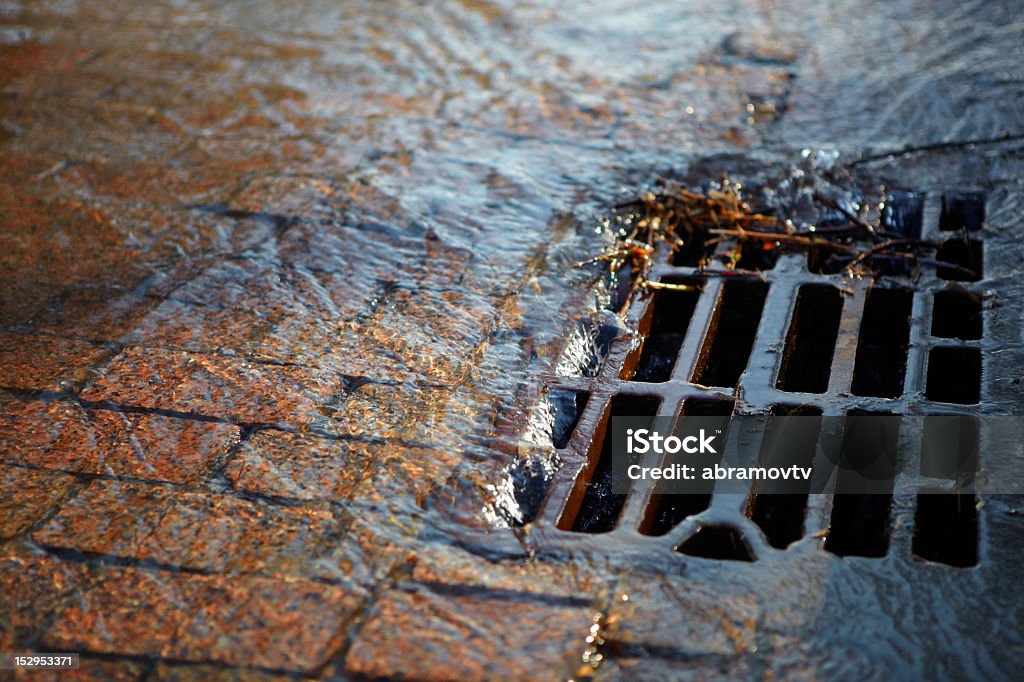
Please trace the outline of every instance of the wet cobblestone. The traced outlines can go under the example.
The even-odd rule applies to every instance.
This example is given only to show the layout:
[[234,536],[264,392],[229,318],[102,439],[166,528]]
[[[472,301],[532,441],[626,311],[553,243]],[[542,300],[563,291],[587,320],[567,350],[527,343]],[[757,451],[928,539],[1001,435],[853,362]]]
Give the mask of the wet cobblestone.
[[345,501],[351,499],[370,468],[374,466],[386,446],[349,441],[305,437],[285,432],[269,430],[256,433],[239,448],[225,468],[225,474],[237,491],[268,496],[276,496],[302,500],[316,500]]
[[551,604],[541,600],[535,602],[512,594],[518,616],[530,622],[543,623],[561,633],[574,633],[576,638],[543,639],[510,623],[504,616],[510,596],[496,592],[473,595],[445,595],[414,587],[407,590],[394,590],[377,601],[345,661],[345,669],[360,675],[408,680],[487,680],[499,677],[560,680],[573,673],[566,664],[582,646],[592,622],[590,610],[583,606]]
[[43,638],[43,644],[58,650],[81,650],[109,653],[122,653],[182,660],[214,661],[222,663],[282,670],[313,671],[323,665],[331,653],[340,645],[347,621],[365,598],[353,589],[308,582],[287,582],[251,577],[225,577],[134,569],[111,569],[80,595],[74,604],[63,611]]
[[[7,461],[56,470],[126,478],[183,483],[196,481],[218,456],[238,439],[239,429],[231,425],[146,414],[133,414],[107,410],[84,409],[74,402],[26,403],[27,413],[11,427],[21,433],[37,427],[42,438],[24,452],[7,451]],[[50,443],[45,443],[47,432],[51,435]]]
[[58,473],[28,469],[9,468],[0,482],[0,539],[7,539],[15,537],[23,533],[37,520],[53,509],[68,493],[76,481],[73,477]]
[[42,630],[46,628],[52,617],[75,591],[86,588],[89,583],[89,575],[86,567],[78,562],[64,560],[20,547],[7,545],[0,556],[0,576],[4,589],[5,598],[0,604],[0,642],[6,649],[15,650],[26,642],[36,641]]

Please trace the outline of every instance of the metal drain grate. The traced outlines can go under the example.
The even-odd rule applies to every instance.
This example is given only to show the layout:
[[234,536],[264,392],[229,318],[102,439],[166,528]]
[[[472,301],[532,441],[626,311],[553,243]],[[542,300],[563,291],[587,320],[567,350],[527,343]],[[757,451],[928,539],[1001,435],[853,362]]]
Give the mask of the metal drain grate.
[[[978,427],[964,417],[950,426],[949,415],[969,415],[981,398],[983,366],[980,347],[986,314],[976,282],[983,277],[985,196],[979,193],[920,194],[892,193],[881,219],[902,226],[908,236],[940,240],[938,260],[949,264],[908,279],[904,261],[889,261],[884,280],[852,279],[841,274],[845,264],[822,254],[766,254],[762,274],[711,278],[696,268],[703,253],[661,251],[650,279],[702,286],[700,291],[660,290],[638,301],[629,313],[642,342],[624,334],[612,341],[596,377],[560,376],[548,385],[552,395],[570,395],[587,408],[572,415],[575,431],[560,451],[563,461],[580,463],[557,472],[546,503],[540,510],[532,542],[560,549],[615,547],[638,553],[653,549],[713,560],[754,561],[767,552],[781,552],[816,529],[828,529],[824,549],[840,556],[885,557],[889,551],[893,488],[869,495],[814,495],[800,485],[761,495],[755,482],[738,505],[733,493],[716,492],[714,482],[691,494],[668,494],[654,481],[636,481],[628,495],[612,492],[610,418],[618,416],[676,417],[719,416],[726,422],[731,414],[808,415],[802,434],[787,434],[787,447],[801,449],[809,465],[820,437],[821,418],[833,416],[936,415],[923,429],[954,428],[968,451],[977,451]],[[917,494],[912,549],[916,557],[957,567],[977,564],[979,519],[973,494],[928,495]],[[955,473],[923,458],[915,471],[947,492]],[[768,432],[762,452],[770,452]],[[893,448],[902,434],[892,433]]]

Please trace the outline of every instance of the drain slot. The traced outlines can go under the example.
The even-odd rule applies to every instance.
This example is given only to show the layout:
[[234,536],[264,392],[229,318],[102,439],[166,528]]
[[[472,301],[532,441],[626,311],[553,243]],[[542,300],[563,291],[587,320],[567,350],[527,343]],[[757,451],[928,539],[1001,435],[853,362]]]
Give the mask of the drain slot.
[[[660,492],[657,487],[651,496],[639,532],[645,535],[656,536],[665,535],[687,517],[698,515],[710,506],[715,481],[700,481],[690,484],[698,491],[690,494],[676,494]],[[721,400],[689,399],[684,402],[682,410],[683,417],[677,430],[677,435],[686,430],[686,416],[697,417],[722,417],[719,429],[725,434],[733,407],[733,402]],[[706,429],[708,424],[705,418],[702,422]]]
[[841,459],[841,468],[837,480],[828,538],[824,549],[840,556],[884,557],[887,552],[889,543],[889,522],[892,503],[892,488],[897,452],[899,418],[886,413],[851,412],[845,422]]
[[931,332],[934,337],[968,340],[976,340],[981,338],[983,329],[982,304],[980,296],[961,289],[950,289],[935,293]]
[[604,425],[604,436],[602,446],[597,454],[598,460],[590,476],[589,481],[585,480],[586,470],[579,476],[572,498],[581,497],[578,510],[570,523],[559,523],[560,528],[583,533],[600,533],[614,530],[627,496],[613,493],[613,439],[611,421],[613,417],[655,417],[660,403],[660,399],[648,396],[637,396],[618,394],[612,400]]
[[920,194],[904,190],[889,190],[883,204],[880,219],[881,224],[885,229],[898,233],[907,239],[919,239],[922,233],[924,206],[924,197]]
[[981,355],[979,349],[971,348],[939,347],[931,350],[929,354],[927,383],[925,392],[927,399],[939,402],[958,404],[978,404],[980,397],[981,369]]
[[981,193],[947,193],[943,195],[939,223],[939,229],[943,231],[953,231],[963,229],[972,232],[981,230],[984,222],[985,214],[985,195]]
[[[975,495],[962,493],[948,494],[925,491],[917,495],[912,551],[915,556],[930,561],[958,567],[968,567],[978,564],[978,521]],[[977,471],[980,428],[978,417],[966,415],[931,415],[925,417],[920,469],[921,475],[959,481],[971,480]]]
[[937,276],[945,280],[958,281],[979,281],[983,276],[983,255],[982,242],[974,239],[953,238],[945,241],[940,244],[937,254],[937,260],[950,265],[940,265],[936,270]]
[[980,423],[976,417],[964,415],[929,415],[924,418],[920,470],[921,475],[933,478],[956,480],[965,475],[973,475],[978,468]]
[[707,351],[703,354],[694,378],[697,383],[708,386],[735,387],[747,365],[759,325],[769,284],[761,282],[730,282],[725,284],[712,320],[709,333],[712,339]]
[[[786,466],[794,464],[801,467],[812,467],[821,424],[821,409],[809,406],[793,407],[773,405],[766,429],[759,466],[770,467],[780,464]],[[764,481],[757,485],[752,502],[749,507],[749,517],[762,529],[771,546],[783,550],[802,536],[810,485],[809,481]],[[774,419],[774,417],[804,417],[799,419]]]
[[677,248],[670,257],[670,261],[673,266],[688,267],[695,267],[699,266],[710,257],[714,248],[706,245],[707,233],[694,232],[686,237],[682,246]]
[[661,536],[666,534],[687,517],[694,516],[706,510],[710,505],[713,489],[713,485],[707,487],[707,493],[682,494],[656,493],[652,495],[644,523],[639,530],[642,534],[652,536]]
[[[923,195],[903,190],[890,190],[885,198],[880,215],[880,225],[886,230],[912,240],[920,239],[923,226],[924,202]],[[912,275],[912,266],[909,260],[894,256],[875,258],[872,265],[882,275]],[[911,251],[910,246],[896,246],[891,249],[896,253],[907,253]]]
[[[655,294],[651,304],[652,312],[651,329],[641,348],[639,358],[633,380],[643,382],[664,382],[669,380],[699,297],[699,291],[685,291],[659,290]],[[689,282],[671,281],[670,283],[691,283]],[[627,361],[626,368],[632,364]]]
[[736,268],[743,270],[759,271],[763,272],[774,268],[778,261],[779,249],[770,242],[756,242],[743,245],[740,259],[736,263]]
[[922,493],[918,495],[915,516],[915,531],[912,544],[913,556],[930,561],[957,567],[969,567],[978,564],[978,522],[975,496],[971,494],[936,494]]
[[827,390],[843,304],[839,290],[830,285],[803,285],[799,290],[788,335],[777,387],[781,390],[790,392],[823,393]]
[[561,449],[566,447],[576,427],[589,399],[589,394],[584,391],[578,391],[563,389],[551,389],[548,393],[548,399],[552,412],[552,443],[555,448]]
[[873,288],[868,295],[861,324],[851,391],[854,395],[892,398],[899,397],[903,393],[913,296],[909,290]]
[[708,559],[732,561],[752,562],[753,558],[749,549],[738,532],[734,529],[726,526],[705,526],[697,533],[681,545],[677,551],[690,556]]

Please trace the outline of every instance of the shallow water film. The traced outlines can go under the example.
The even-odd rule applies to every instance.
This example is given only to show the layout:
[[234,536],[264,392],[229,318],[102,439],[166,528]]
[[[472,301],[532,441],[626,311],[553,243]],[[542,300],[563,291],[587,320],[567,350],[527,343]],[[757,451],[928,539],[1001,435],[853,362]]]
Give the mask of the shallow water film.
[[[0,653],[78,653],[78,670],[12,671],[23,679],[154,680],[1015,679],[1024,656],[1024,481],[987,479],[994,446],[1024,442],[1012,425],[1001,433],[986,416],[1021,415],[1024,134],[1024,6],[1017,2],[810,0],[507,2],[0,0]],[[675,495],[648,480],[624,493],[613,490],[613,418],[700,417],[725,437],[754,437],[728,425],[730,414],[801,417],[786,437],[825,487],[774,493],[707,488]],[[825,432],[823,417],[924,416],[922,430],[884,436],[905,477],[873,495],[842,495],[814,457],[845,435]],[[955,476],[919,453],[960,444]]]

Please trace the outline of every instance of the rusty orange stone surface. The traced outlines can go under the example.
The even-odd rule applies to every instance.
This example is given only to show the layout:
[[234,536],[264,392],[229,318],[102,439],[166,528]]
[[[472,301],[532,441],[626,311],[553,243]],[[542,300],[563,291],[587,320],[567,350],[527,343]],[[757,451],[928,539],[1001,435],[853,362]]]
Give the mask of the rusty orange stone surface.
[[0,556],[0,580],[4,588],[4,598],[0,603],[0,644],[8,651],[17,650],[23,642],[36,640],[55,613],[62,609],[74,595],[92,584],[88,568],[79,562],[62,560],[33,549],[7,545]]
[[[347,671],[373,678],[386,677],[405,680],[489,680],[498,678],[559,680],[569,678],[575,672],[569,666],[577,651],[583,649],[593,621],[591,611],[581,605],[538,602],[498,593],[440,595],[422,587],[386,593],[368,614],[362,636],[349,652],[345,662]],[[537,636],[535,631],[520,626],[525,623],[541,623],[561,633],[572,633],[576,636],[551,639]],[[510,600],[514,600],[517,617],[513,620],[504,616]]]
[[84,650],[213,662],[276,669],[316,671],[341,643],[348,621],[366,597],[355,589],[304,581],[284,582],[254,577],[225,577],[134,569],[116,569],[105,573],[68,608],[64,610],[43,637],[44,644],[58,650]]
[[0,481],[0,538],[6,539],[16,537],[30,528],[32,524],[54,508],[69,492],[76,483],[75,477],[56,472],[12,468]]
[[[237,440],[239,429],[231,425],[146,414],[121,413],[116,411],[87,409],[73,403],[32,401],[21,404],[22,409],[10,415],[6,461],[55,470],[180,483],[195,481],[211,463]],[[15,441],[23,441],[25,433],[38,434],[31,443],[15,447]]]
[[285,497],[300,500],[325,500],[344,501],[352,498],[368,470],[374,465],[384,445],[320,438],[312,438],[275,430],[266,430],[255,434],[244,443],[225,468],[224,474],[239,492]]

